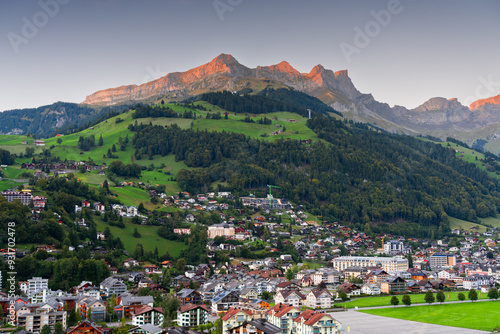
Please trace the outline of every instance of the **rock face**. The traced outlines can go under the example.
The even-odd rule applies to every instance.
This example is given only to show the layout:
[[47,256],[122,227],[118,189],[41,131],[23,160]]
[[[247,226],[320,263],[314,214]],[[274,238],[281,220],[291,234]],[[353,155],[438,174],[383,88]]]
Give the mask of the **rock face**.
[[[500,95],[491,98],[479,100],[471,104],[469,109],[454,98],[433,97],[415,109],[410,109],[400,106],[391,107],[387,104],[376,101],[372,95],[359,93],[349,77],[347,69],[335,72],[320,65],[315,66],[309,73],[300,73],[285,60],[275,65],[249,68],[239,63],[232,55],[220,54],[210,62],[185,72],[175,72],[153,81],[140,85],[131,85],[103,90],[89,95],[83,103],[93,105],[111,105],[125,102],[146,100],[156,97],[166,97],[171,100],[180,100],[207,92],[223,90],[237,91],[243,88],[250,88],[254,91],[264,89],[270,82],[279,84],[279,87],[290,87],[316,97],[344,114],[347,118],[362,122],[367,122],[392,132],[415,134],[452,135],[458,131],[470,132],[481,127],[500,122]],[[258,86],[251,86],[255,82],[259,82]]]
[[284,61],[276,65],[266,66],[259,66],[255,69],[251,69],[241,64],[231,55],[221,54],[208,63],[184,72],[175,72],[153,81],[138,86],[134,85],[123,86],[99,91],[88,96],[83,103],[95,105],[110,105],[128,101],[136,101],[173,92],[177,92],[181,96],[196,95],[205,92],[225,89],[232,90],[237,87],[237,82],[243,78],[249,77],[270,79],[281,83],[285,85],[314,95],[315,91],[322,88],[342,94],[349,98],[355,98],[360,94],[356,89],[345,71],[333,72],[320,65],[315,66],[310,73],[300,73],[288,63]]

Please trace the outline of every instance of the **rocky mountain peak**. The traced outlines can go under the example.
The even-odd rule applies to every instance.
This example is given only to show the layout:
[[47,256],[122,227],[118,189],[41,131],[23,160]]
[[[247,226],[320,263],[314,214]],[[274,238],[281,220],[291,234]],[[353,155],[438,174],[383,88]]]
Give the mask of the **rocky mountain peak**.
[[500,95],[496,95],[498,96],[495,96],[483,99],[480,99],[474,102],[470,105],[470,109],[472,110],[476,110],[481,108],[489,104],[490,105],[494,106],[495,105],[500,105]]

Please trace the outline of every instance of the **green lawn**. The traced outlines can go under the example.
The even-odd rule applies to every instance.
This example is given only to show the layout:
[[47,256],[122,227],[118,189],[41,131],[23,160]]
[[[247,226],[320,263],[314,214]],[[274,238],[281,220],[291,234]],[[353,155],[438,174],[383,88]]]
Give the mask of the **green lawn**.
[[[387,306],[391,305],[390,300],[393,296],[383,295],[385,296],[367,297],[363,297],[355,300],[340,304],[341,305],[347,308],[361,307],[366,307]],[[425,298],[425,294],[410,294],[412,304],[421,304],[425,303],[424,296]],[[446,301],[458,301],[458,296],[459,292],[445,292]],[[487,294],[482,294],[478,293],[479,299],[487,299]],[[467,291],[462,293],[464,293],[467,300]],[[402,296],[398,296],[401,302]]]
[[18,187],[17,186],[22,183],[17,183],[13,181],[7,180],[4,180],[0,181],[0,191],[2,191],[10,189],[14,187]]
[[441,325],[459,327],[487,331],[491,331],[495,328],[500,326],[500,301],[491,301],[489,302],[482,302],[476,303],[468,302],[453,304],[434,305],[428,306],[390,308],[363,310],[362,312],[370,314],[420,322]]
[[[144,250],[149,250],[154,251],[155,247],[158,247],[159,254],[162,255],[168,251],[173,257],[177,257],[186,246],[183,242],[167,240],[157,235],[157,230],[161,227],[157,226],[135,225],[130,222],[130,219],[124,219],[125,227],[122,229],[108,224],[100,220],[96,220],[97,230],[103,232],[106,227],[109,227],[112,234],[115,238],[119,236],[126,250],[131,253],[135,250],[136,244],[141,243],[143,246]],[[139,238],[134,238],[133,234],[135,227],[142,236]]]
[[477,231],[481,233],[486,231],[486,227],[482,225],[470,222],[456,218],[452,217],[448,217],[451,230],[452,229],[461,229],[469,231],[471,231],[471,227],[477,227],[478,229]]

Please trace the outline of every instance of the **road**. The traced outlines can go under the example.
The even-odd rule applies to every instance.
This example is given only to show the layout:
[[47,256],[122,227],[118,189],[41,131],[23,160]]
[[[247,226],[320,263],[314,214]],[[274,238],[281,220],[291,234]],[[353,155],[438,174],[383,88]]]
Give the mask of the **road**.
[[383,334],[394,333],[417,334],[485,334],[490,332],[446,326],[437,325],[417,322],[373,315],[350,310],[346,312],[336,312],[330,313],[333,317],[342,323],[345,333],[352,334]]

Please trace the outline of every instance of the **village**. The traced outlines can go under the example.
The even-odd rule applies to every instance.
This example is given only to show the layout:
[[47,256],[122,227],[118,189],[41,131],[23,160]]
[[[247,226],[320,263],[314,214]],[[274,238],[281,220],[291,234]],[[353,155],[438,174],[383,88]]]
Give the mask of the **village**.
[[[1,293],[0,305],[4,311],[8,310],[12,325],[33,333],[40,333],[45,325],[51,328],[60,321],[68,333],[110,333],[113,328],[127,323],[127,331],[132,334],[195,333],[217,329],[217,321],[222,329],[222,334],[252,332],[271,334],[277,333],[318,334],[342,333],[346,326],[335,319],[335,313],[347,310],[349,301],[383,295],[396,296],[423,294],[428,291],[467,292],[473,290],[488,296],[500,283],[499,230],[493,227],[480,234],[476,229],[454,229],[451,236],[430,240],[391,235],[370,235],[336,222],[318,221],[287,200],[272,197],[258,198],[252,195],[238,198],[227,191],[192,195],[186,192],[171,196],[152,190],[149,195],[159,198],[163,206],[183,211],[183,222],[171,232],[180,235],[190,235],[202,212],[216,214],[222,222],[207,226],[208,241],[206,250],[209,262],[190,265],[176,261],[164,261],[157,265],[127,257],[118,267],[110,267],[111,276],[100,282],[83,281],[68,291],[50,291],[48,278],[35,277],[18,283],[21,294],[14,296]],[[114,204],[107,207],[103,203],[85,200],[75,207],[75,214],[86,208],[103,214],[109,211],[126,218],[138,217],[145,224],[149,213],[140,214],[137,207]],[[33,203],[32,212],[36,217],[45,206],[46,198],[32,196],[29,191],[6,191],[2,194],[9,202],[17,199],[26,205]],[[259,254],[269,256],[246,260],[240,250],[253,244],[260,245]],[[172,310],[165,310],[154,300],[158,295],[176,300]],[[60,251],[49,245],[39,245],[36,250],[56,254]],[[88,229],[84,219],[76,219],[75,224]],[[80,321],[69,326],[69,318],[75,314]],[[104,231],[97,231],[97,239],[105,240]],[[283,252],[285,246],[294,251],[289,254]],[[221,254],[225,254],[227,261],[220,262]]]

